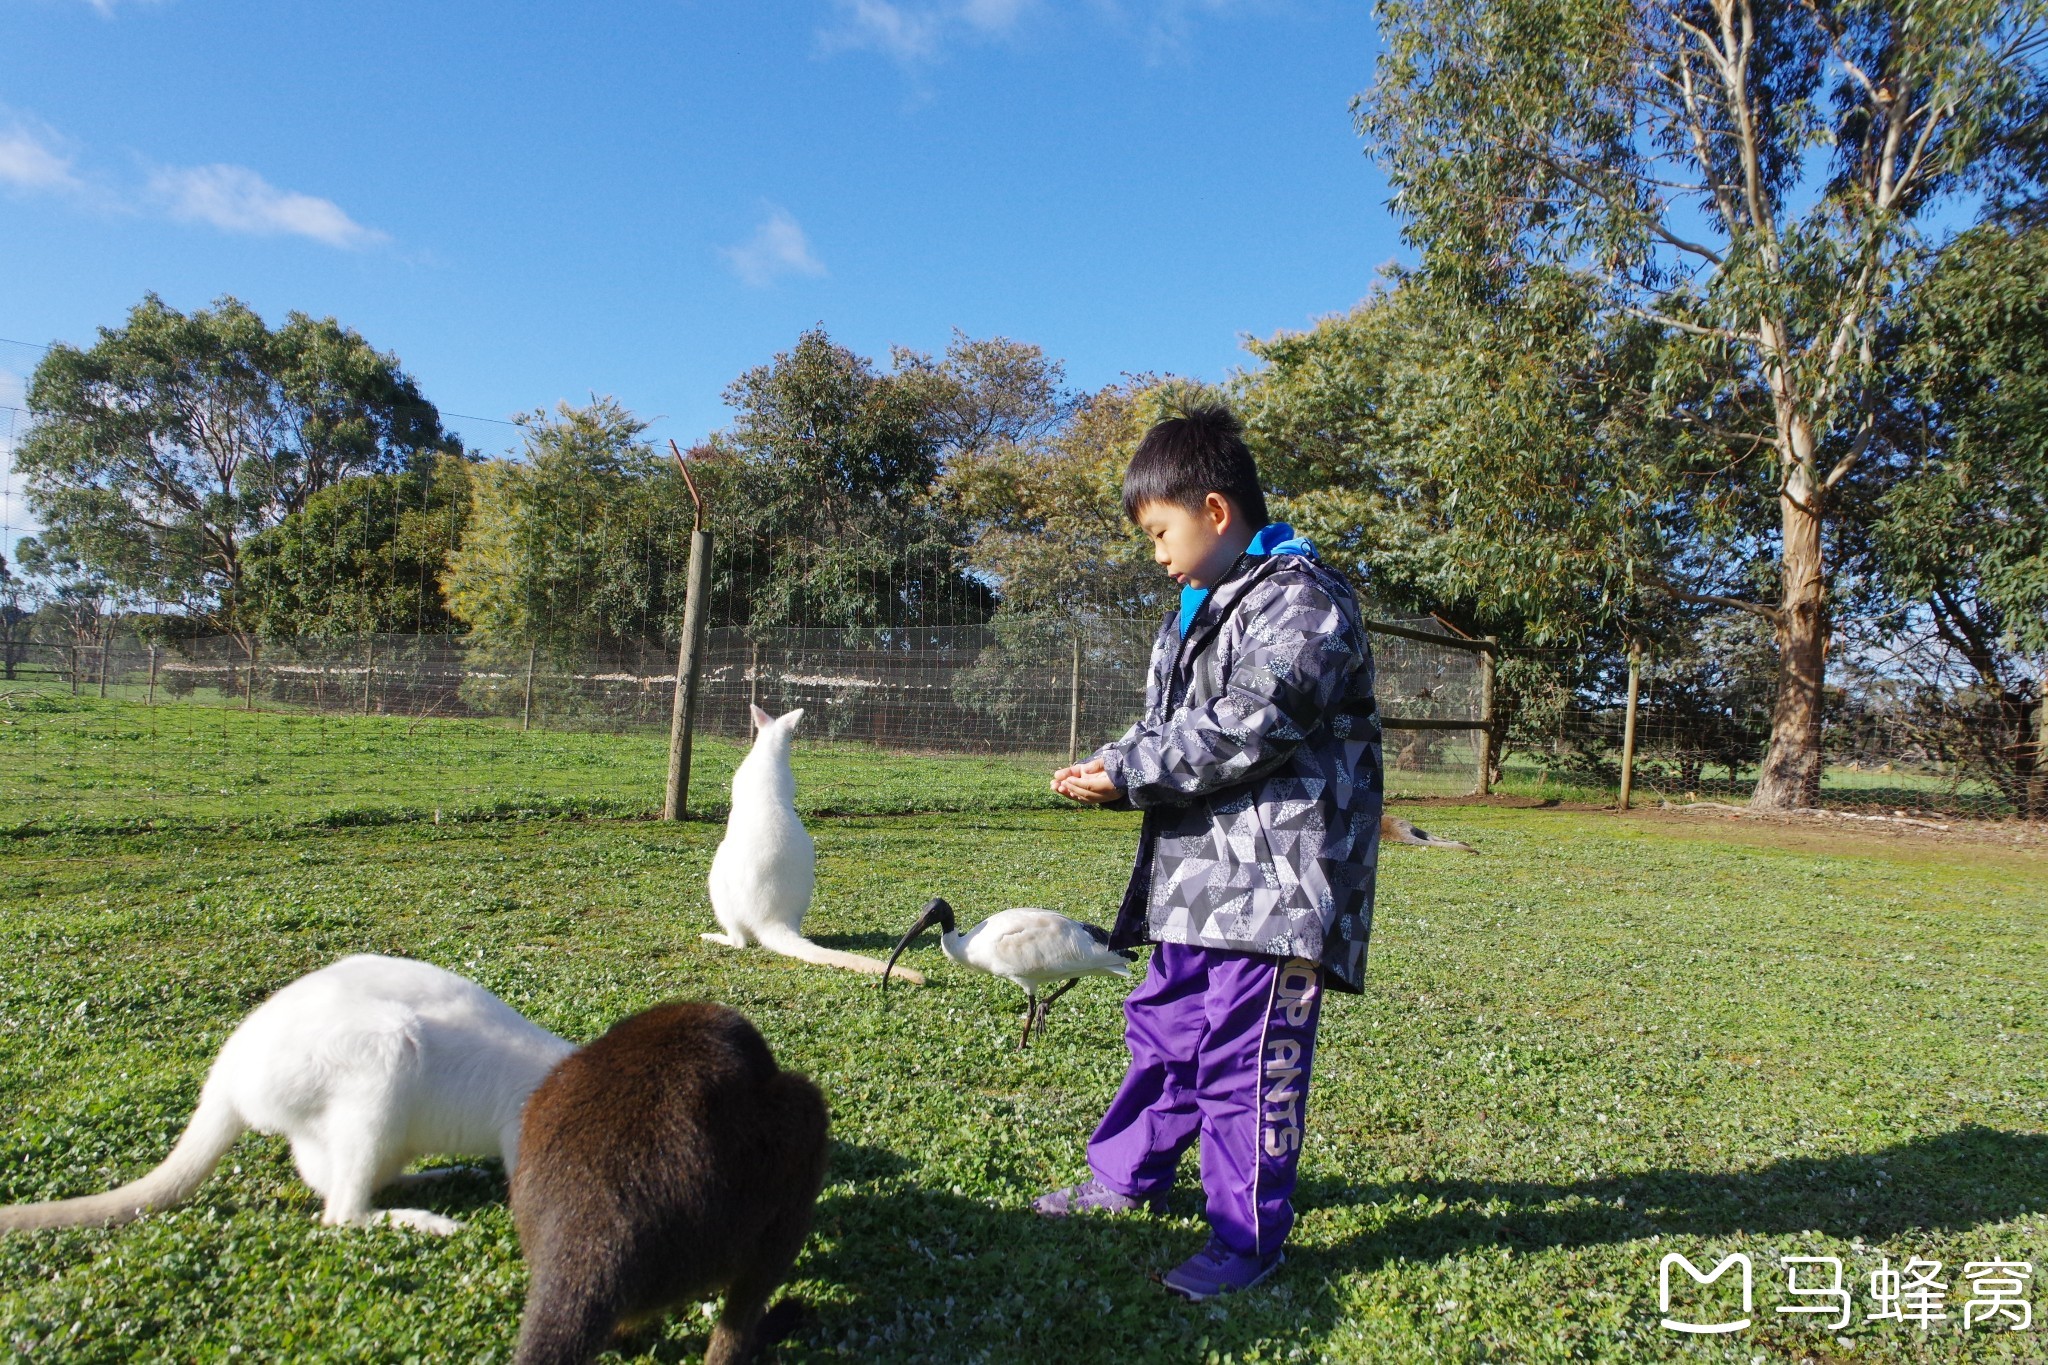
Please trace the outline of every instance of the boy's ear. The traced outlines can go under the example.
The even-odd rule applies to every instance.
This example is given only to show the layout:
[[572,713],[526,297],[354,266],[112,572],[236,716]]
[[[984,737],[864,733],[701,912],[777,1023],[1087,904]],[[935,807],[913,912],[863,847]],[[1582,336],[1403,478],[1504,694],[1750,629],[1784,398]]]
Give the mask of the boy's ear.
[[1212,491],[1205,495],[1203,507],[1204,515],[1217,533],[1227,532],[1237,521],[1236,509],[1225,495]]
[[776,719],[757,705],[750,704],[751,717],[756,730],[764,729]]

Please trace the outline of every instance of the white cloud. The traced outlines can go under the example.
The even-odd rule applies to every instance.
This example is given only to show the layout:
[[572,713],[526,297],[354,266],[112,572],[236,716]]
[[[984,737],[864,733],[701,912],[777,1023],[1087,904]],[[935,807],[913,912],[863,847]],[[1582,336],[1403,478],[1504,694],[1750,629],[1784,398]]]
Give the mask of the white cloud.
[[72,158],[57,151],[55,134],[33,127],[24,121],[17,120],[0,130],[0,184],[24,191],[74,193],[84,189],[83,183],[72,169]]
[[986,39],[1010,34],[1024,14],[1037,7],[1038,0],[948,0],[944,3],[902,4],[893,0],[832,0],[840,22],[817,32],[821,51],[865,50],[877,52],[907,66],[938,60],[946,44],[957,36]]
[[884,0],[835,0],[835,8],[843,15],[840,26],[820,32],[821,45],[827,50],[849,49],[877,51],[907,65],[936,55],[939,34],[938,16],[933,12],[916,10]]
[[815,255],[801,226],[786,210],[771,205],[769,215],[746,242],[719,251],[735,274],[747,285],[765,287],[790,276],[821,277],[827,274],[825,266]]
[[183,221],[201,222],[232,233],[297,236],[337,248],[355,249],[389,242],[388,234],[358,223],[332,200],[272,186],[258,171],[230,164],[150,167],[140,187],[127,177],[80,173],[65,138],[43,124],[0,106],[0,191],[69,197],[74,206],[110,216],[152,211]]
[[359,224],[331,200],[275,187],[255,171],[240,166],[213,164],[204,166],[159,168],[150,174],[146,195],[176,219],[206,223],[226,231],[259,235],[296,235],[342,249],[354,249],[389,241],[388,235]]
[[1006,33],[1013,29],[1021,16],[1034,6],[1035,0],[965,0],[960,9],[960,17],[971,26],[988,33]]
[[905,68],[919,68],[942,62],[950,49],[966,44],[999,42],[1016,38],[1029,19],[1074,31],[1082,14],[1091,15],[1095,26],[1108,30],[1137,47],[1149,64],[1186,61],[1202,24],[1221,18],[1242,18],[1287,7],[1291,0],[1094,0],[1057,7],[1040,0],[831,0],[833,21],[816,30],[817,50],[824,55],[847,51],[870,51],[886,56]]
[[1271,7],[1271,0],[1156,0],[1152,3],[1131,6],[1125,17],[1140,33],[1140,44],[1148,62],[1158,64],[1185,60],[1192,45],[1196,27],[1205,18],[1258,12]]

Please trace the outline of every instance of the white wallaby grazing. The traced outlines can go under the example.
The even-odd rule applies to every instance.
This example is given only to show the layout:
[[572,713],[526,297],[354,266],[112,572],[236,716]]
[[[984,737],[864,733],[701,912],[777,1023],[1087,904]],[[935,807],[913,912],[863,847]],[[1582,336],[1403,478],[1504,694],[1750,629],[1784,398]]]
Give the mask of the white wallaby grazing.
[[356,954],[297,979],[263,1001],[232,1033],[206,1076],[197,1108],[167,1160],[140,1179],[101,1194],[0,1208],[0,1230],[116,1225],[189,1198],[243,1133],[251,1129],[288,1138],[300,1177],[326,1201],[321,1222],[331,1225],[395,1224],[444,1235],[460,1224],[427,1210],[371,1208],[371,1198],[418,1158],[430,1154],[502,1157],[508,1175],[514,1170],[523,1105],[534,1088],[572,1049],[571,1044],[529,1021],[488,991],[459,975],[419,961]]
[[[726,834],[715,853],[709,876],[709,893],[714,915],[724,933],[703,933],[703,939],[742,949],[754,941],[772,951],[809,962],[880,975],[886,967],[882,960],[823,947],[802,936],[801,925],[815,890],[815,846],[794,808],[795,785],[790,759],[792,736],[804,713],[801,707],[776,718],[754,705],[751,709],[756,729],[754,744],[733,775],[731,808]],[[923,985],[923,978],[898,968],[894,974]]]
[[1441,849],[1477,852],[1469,844],[1430,834],[1406,820],[1384,812],[1381,819],[1381,838],[1383,843],[1397,843]]

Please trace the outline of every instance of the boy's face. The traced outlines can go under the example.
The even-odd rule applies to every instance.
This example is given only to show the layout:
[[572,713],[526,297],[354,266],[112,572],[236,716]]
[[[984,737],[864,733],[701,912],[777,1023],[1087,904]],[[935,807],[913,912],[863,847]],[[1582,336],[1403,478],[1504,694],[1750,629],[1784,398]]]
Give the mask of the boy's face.
[[1178,584],[1200,588],[1210,587],[1229,569],[1251,538],[1230,500],[1212,491],[1198,510],[1163,501],[1146,501],[1137,508],[1137,523],[1152,542],[1154,558]]

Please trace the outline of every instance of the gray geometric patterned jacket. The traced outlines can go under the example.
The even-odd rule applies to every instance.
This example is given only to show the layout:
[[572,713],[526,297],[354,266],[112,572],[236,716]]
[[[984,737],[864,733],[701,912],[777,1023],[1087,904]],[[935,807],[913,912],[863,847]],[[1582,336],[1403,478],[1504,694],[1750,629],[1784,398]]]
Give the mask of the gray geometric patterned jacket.
[[1320,961],[1329,988],[1361,992],[1373,907],[1383,791],[1381,724],[1374,704],[1372,655],[1350,585],[1310,555],[1280,554],[1241,557],[1208,596],[1182,636],[1177,612],[1169,612],[1153,648],[1144,719],[1097,754],[1129,805],[1145,812],[1136,865],[1109,942],[1120,948],[1151,940]]

